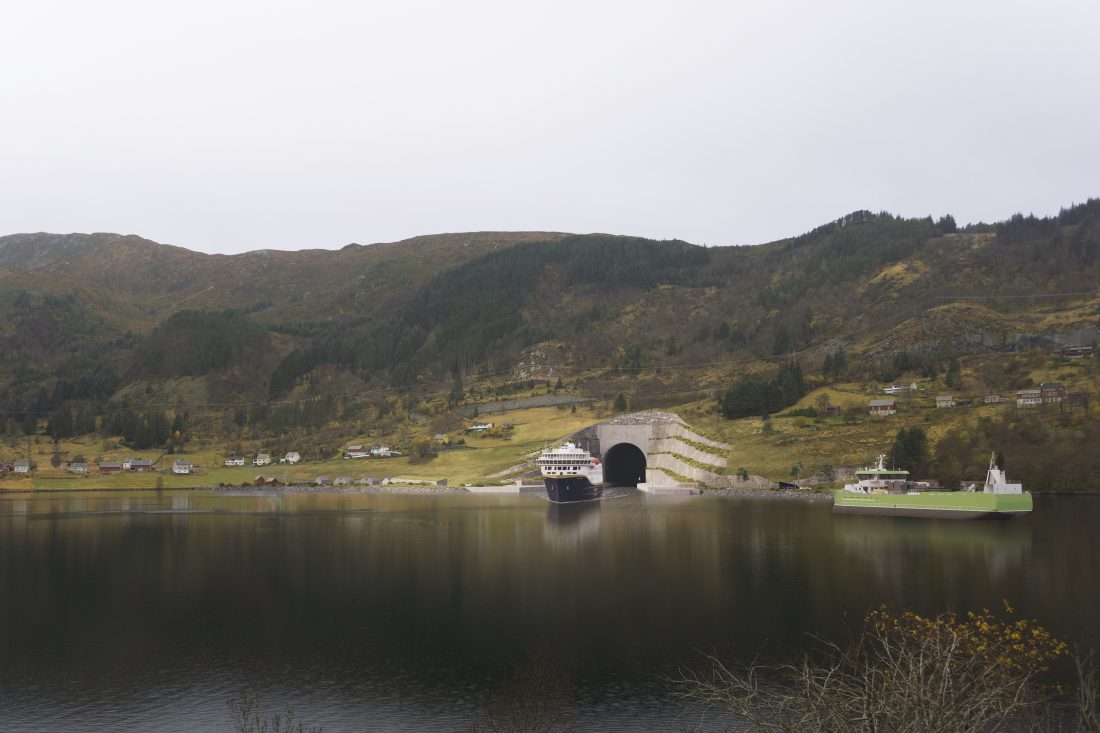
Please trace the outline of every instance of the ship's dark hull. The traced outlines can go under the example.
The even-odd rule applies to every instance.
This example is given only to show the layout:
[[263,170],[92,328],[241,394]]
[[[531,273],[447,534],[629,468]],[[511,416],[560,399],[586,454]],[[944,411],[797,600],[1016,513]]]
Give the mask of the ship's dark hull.
[[587,477],[564,477],[556,478],[544,477],[544,483],[549,501],[563,503],[592,500],[602,498],[602,487],[592,484]]

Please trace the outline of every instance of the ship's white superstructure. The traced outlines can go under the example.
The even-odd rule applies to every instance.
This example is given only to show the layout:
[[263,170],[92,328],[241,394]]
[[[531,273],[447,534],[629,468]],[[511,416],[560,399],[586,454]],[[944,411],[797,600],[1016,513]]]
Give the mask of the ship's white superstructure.
[[991,460],[983,490],[984,493],[999,494],[1023,494],[1022,483],[1008,483],[1006,476],[1005,471],[997,466],[995,462],[995,453],[991,456]]
[[558,478],[581,477],[586,478],[594,485],[603,484],[603,468],[599,458],[592,456],[590,452],[578,446],[574,443],[570,442],[561,446],[544,451],[537,460],[543,478]]
[[842,490],[851,493],[884,493],[892,491],[901,491],[905,489],[909,471],[885,469],[885,455],[879,455],[875,466],[858,469],[855,473],[858,482],[846,484]]

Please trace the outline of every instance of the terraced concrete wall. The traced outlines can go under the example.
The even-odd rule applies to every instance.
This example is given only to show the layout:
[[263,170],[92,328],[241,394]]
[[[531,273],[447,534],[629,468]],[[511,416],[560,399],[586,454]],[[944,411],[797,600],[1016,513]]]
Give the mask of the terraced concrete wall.
[[696,462],[724,469],[727,465],[727,458],[704,451],[694,446],[684,442],[677,437],[655,439],[651,442],[653,453],[674,453]]

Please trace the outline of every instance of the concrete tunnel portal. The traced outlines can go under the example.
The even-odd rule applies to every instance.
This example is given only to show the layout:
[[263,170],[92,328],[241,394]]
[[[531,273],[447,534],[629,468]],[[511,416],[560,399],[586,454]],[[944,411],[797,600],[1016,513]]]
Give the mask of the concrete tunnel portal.
[[620,486],[635,486],[646,481],[646,456],[640,448],[630,443],[619,443],[614,445],[606,451],[603,458],[604,478],[605,483]]

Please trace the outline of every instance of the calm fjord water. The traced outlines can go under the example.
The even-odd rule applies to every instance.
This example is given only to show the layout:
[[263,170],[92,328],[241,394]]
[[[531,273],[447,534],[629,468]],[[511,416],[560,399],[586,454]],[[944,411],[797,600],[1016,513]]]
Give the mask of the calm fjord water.
[[1003,597],[1065,638],[1100,636],[1100,497],[1038,497],[1034,516],[1019,521],[977,523],[832,516],[829,505],[719,497],[656,499],[633,494],[591,505],[556,508],[533,496],[270,495],[230,496],[201,492],[0,495],[0,731],[229,731],[226,701],[243,689],[255,690],[270,707],[292,704],[304,719],[331,732],[370,730],[459,730],[510,670],[544,647],[570,679],[570,709],[578,730],[680,730],[696,720],[682,717],[661,679],[709,652],[744,658],[802,648],[810,632],[841,638],[871,606],[884,602],[930,613],[999,606]]

